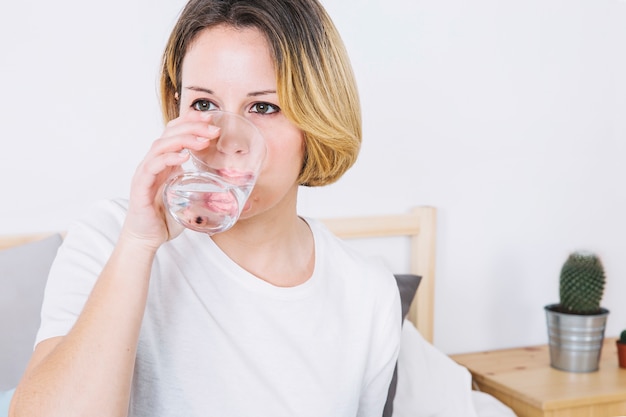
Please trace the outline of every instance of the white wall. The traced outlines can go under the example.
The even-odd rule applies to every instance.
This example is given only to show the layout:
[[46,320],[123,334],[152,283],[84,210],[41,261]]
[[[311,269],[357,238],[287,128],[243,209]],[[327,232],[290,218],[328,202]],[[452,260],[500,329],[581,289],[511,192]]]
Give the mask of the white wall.
[[[543,305],[557,301],[558,272],[569,251],[583,247],[601,254],[609,277],[603,303],[611,312],[606,335],[615,335],[626,326],[626,306],[619,295],[626,293],[624,245],[626,201],[624,189],[626,144],[626,1],[620,0],[532,0],[513,2],[490,0],[328,0],[324,1],[342,33],[353,60],[363,101],[365,137],[360,161],[338,184],[320,189],[302,189],[300,209],[303,214],[315,216],[375,214],[407,211],[412,205],[425,204],[439,207],[435,345],[449,353],[546,343]],[[75,0],[21,2],[14,0],[0,3],[0,69],[3,81],[0,114],[2,140],[0,234],[62,229],[96,199],[127,195],[129,178],[148,147],[161,130],[156,83],[161,50],[184,0],[83,2]]]

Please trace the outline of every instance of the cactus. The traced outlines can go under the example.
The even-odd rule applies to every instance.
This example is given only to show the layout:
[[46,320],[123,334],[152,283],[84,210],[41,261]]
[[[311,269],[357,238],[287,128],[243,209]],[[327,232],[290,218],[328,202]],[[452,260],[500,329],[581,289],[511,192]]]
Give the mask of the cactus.
[[626,330],[623,330],[620,335],[619,342],[625,344],[626,344]]
[[600,310],[600,302],[603,295],[605,283],[605,275],[603,266],[597,255],[587,252],[575,252],[570,255],[563,265],[560,276],[560,307],[563,312],[573,314],[597,314]]

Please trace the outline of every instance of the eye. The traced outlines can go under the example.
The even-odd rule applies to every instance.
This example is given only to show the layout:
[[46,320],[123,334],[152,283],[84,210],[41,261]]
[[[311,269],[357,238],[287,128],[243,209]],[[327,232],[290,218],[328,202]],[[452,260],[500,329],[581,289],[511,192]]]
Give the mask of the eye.
[[199,99],[194,101],[191,105],[192,108],[198,111],[204,112],[205,111],[217,110],[217,106],[215,106],[215,104],[210,101],[202,99]]
[[262,114],[270,114],[275,113],[280,111],[280,108],[277,106],[269,103],[263,102],[259,103],[256,103],[251,107],[250,112]]

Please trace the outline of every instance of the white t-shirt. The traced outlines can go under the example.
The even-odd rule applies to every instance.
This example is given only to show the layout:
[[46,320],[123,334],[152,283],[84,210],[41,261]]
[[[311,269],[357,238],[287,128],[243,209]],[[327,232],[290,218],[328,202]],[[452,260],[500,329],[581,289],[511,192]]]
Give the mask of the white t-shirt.
[[[159,249],[153,265],[147,305],[141,329],[131,397],[130,416],[301,417],[381,416],[399,349],[401,328],[399,291],[392,273],[379,262],[362,257],[334,236],[318,221],[306,219],[313,233],[315,244],[315,268],[311,278],[299,286],[287,288],[273,286],[242,269],[217,247],[209,236],[188,230]],[[36,341],[67,334],[73,325],[114,246],[126,213],[127,201],[105,201],[70,228],[51,270],[42,309],[42,322]]]

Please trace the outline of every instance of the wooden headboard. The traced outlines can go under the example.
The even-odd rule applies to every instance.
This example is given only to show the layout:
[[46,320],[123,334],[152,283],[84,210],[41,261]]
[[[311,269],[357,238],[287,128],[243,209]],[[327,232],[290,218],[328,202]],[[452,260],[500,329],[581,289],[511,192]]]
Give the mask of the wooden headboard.
[[[346,239],[363,239],[381,237],[406,236],[410,238],[410,271],[393,271],[397,273],[413,273],[422,277],[416,297],[411,306],[407,317],[418,329],[425,339],[432,343],[433,339],[433,329],[435,253],[436,223],[436,209],[432,207],[416,207],[406,214],[360,217],[332,218],[322,220],[337,236]],[[0,236],[0,250],[45,238],[53,233],[40,233],[9,236]]]
[[49,236],[53,235],[53,233],[39,233],[35,234],[12,235],[0,236],[0,250],[9,248],[23,244],[43,239]]
[[435,207],[421,206],[412,209],[409,213],[405,214],[364,217],[331,218],[323,220],[330,230],[343,239],[356,239],[399,236],[406,236],[410,238],[410,271],[393,271],[397,273],[412,273],[422,277],[416,297],[411,306],[407,317],[418,329],[424,338],[432,343],[434,330],[434,290],[435,268],[436,220],[436,211]]

